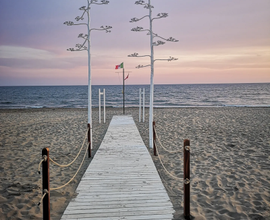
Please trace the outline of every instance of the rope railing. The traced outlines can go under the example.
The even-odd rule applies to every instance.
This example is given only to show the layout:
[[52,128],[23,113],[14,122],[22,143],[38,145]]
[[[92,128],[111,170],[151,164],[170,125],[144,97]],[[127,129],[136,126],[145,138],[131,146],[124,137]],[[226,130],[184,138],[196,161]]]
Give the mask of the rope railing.
[[165,148],[162,144],[157,134],[155,122],[153,122],[153,137],[154,147],[153,152],[155,156],[158,156],[160,162],[165,172],[171,177],[177,180],[183,180],[183,184],[184,194],[183,198],[184,202],[184,216],[186,219],[190,219],[190,141],[187,139],[184,140],[183,151],[184,155],[183,160],[184,170],[183,174],[183,178],[180,178],[176,176],[167,170],[163,163],[159,153],[156,141],[157,140],[162,148],[166,151],[170,153],[177,153],[181,152],[181,150],[173,151],[171,151]]
[[181,150],[171,151],[165,148],[163,144],[161,142],[157,133],[156,128],[154,125],[154,129],[156,136],[156,137],[158,141],[158,142],[160,145],[166,152],[171,153],[180,153],[183,151]]
[[177,180],[181,180],[183,179],[172,174],[167,170],[162,161],[157,147],[156,146],[157,155],[162,166],[168,175]]
[[170,153],[172,152],[173,153],[180,152],[179,150],[175,151],[170,151],[165,148],[162,144],[157,134],[156,129],[156,125],[154,121],[153,123],[153,133],[154,149],[154,155],[157,156],[158,156],[160,162],[163,168],[168,175],[173,178],[177,180],[178,180],[182,179],[174,175],[168,171],[163,163],[159,153],[158,148],[156,142],[157,139],[161,147],[166,151]]
[[67,167],[73,164],[76,160],[80,154],[82,150],[86,140],[87,139],[88,129],[87,132],[86,132],[84,140],[80,149],[78,153],[74,159],[73,161],[68,164],[64,165],[62,165],[53,160],[51,157],[49,158],[51,162],[58,166],[63,168],[66,167]]
[[54,188],[50,188],[51,191],[60,189],[66,186],[73,180],[74,180],[74,179],[78,173],[85,159],[87,152],[87,148],[86,148],[84,156],[82,161],[79,167],[73,177],[65,184],[61,186]]
[[[85,160],[87,152],[89,152],[90,143],[89,140],[89,131],[90,127],[88,124],[88,129],[87,131],[81,147],[78,153],[74,159],[68,164],[63,165],[58,163],[51,158],[49,156],[49,148],[44,148],[42,151],[42,159],[39,164],[38,167],[38,172],[40,175],[41,163],[42,165],[42,184],[43,192],[42,197],[39,202],[38,207],[42,201],[43,205],[43,219],[46,220],[50,220],[50,191],[58,190],[66,186],[73,181],[79,172]],[[51,188],[50,188],[49,167],[49,161],[58,166],[63,168],[64,167],[68,167],[72,165],[77,159],[81,153],[82,150],[85,145],[86,140],[88,134],[88,144],[85,150],[85,152],[81,162],[76,172],[71,178],[69,181],[62,185],[57,187]]]

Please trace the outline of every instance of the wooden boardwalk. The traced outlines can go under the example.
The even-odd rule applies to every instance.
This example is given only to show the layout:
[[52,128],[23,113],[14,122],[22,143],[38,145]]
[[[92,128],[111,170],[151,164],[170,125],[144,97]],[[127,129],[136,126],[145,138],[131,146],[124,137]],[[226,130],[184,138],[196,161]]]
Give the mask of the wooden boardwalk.
[[173,218],[174,209],[155,167],[151,157],[143,142],[141,137],[133,120],[132,116],[114,116],[98,151],[87,169],[76,190],[78,194],[76,198],[72,199],[65,211],[61,219],[94,219],[98,220],[103,219],[132,219],[143,220],[141,219],[169,220]]

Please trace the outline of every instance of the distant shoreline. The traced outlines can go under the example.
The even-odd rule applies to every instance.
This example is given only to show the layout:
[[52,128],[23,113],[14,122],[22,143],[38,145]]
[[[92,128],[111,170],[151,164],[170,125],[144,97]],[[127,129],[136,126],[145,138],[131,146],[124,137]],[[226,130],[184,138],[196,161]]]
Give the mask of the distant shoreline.
[[[43,108],[0,108],[0,112],[7,112],[26,111],[24,112],[33,111],[44,111],[63,110],[78,110],[85,111],[88,109],[86,108],[72,108],[54,107],[55,108],[49,107],[45,107]],[[201,109],[208,108],[206,109],[213,108],[257,108],[270,108],[270,104],[269,106],[182,106],[162,107],[154,107],[154,109],[197,109],[197,108]],[[109,106],[105,108],[108,109],[122,110],[122,107],[115,107]],[[134,109],[138,109],[139,111],[139,107],[126,107],[124,108],[132,110]],[[98,107],[92,107],[93,112],[94,111],[98,111]],[[149,109],[148,105],[145,109]],[[101,110],[102,112],[103,110],[103,106]]]
[[[195,83],[175,84],[171,83],[167,84],[158,84],[156,83],[155,85],[169,86],[174,85],[228,85],[253,84],[270,84],[270,82],[251,82],[247,83]],[[69,87],[76,86],[89,86],[87,85],[0,85],[0,87],[64,87],[71,86]],[[127,84],[129,85],[124,85],[127,86],[150,86],[150,84]],[[91,85],[94,86],[120,86],[123,84],[116,84],[114,85]]]

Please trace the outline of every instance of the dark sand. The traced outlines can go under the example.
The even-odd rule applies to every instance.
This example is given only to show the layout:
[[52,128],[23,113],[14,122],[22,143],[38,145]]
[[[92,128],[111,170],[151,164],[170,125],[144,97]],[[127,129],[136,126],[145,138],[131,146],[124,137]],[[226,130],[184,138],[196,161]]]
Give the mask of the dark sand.
[[[182,149],[184,139],[190,139],[191,145],[191,215],[197,219],[270,219],[270,108],[223,108],[194,108],[154,109],[154,116],[157,126],[157,132],[163,146],[171,151],[180,150],[180,153],[169,153],[162,149],[158,143],[161,159],[169,172],[180,179],[173,178],[165,172],[159,161],[158,157],[152,157],[173,204],[175,211],[175,219],[183,219],[183,174]],[[79,150],[83,142],[87,128],[87,109],[41,109],[29,110],[0,110],[0,219],[42,219],[42,206],[36,207],[41,197],[41,176],[37,173],[43,147],[50,148],[50,156],[58,162],[64,164],[71,162]],[[72,196],[81,178],[92,159],[87,158],[81,170],[74,180],[64,188],[51,192],[51,219],[59,220]],[[105,124],[98,124],[98,109],[93,109],[93,155],[98,148],[105,134],[110,121],[113,115],[122,115],[122,109],[108,108],[107,113],[107,120]],[[75,173],[84,155],[83,150],[78,159],[72,166],[65,168],[60,168],[50,163],[51,187],[57,187],[67,182]],[[146,146],[148,146],[148,108],[145,123],[138,123],[138,108],[128,108],[125,113],[133,115],[134,119]]]

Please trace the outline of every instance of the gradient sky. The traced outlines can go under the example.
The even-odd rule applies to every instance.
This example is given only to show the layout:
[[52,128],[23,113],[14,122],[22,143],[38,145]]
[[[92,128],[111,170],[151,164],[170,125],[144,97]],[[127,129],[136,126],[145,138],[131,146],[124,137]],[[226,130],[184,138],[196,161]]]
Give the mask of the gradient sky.
[[[155,59],[172,57],[177,57],[178,61],[160,61],[155,63],[155,70],[154,83],[159,84],[227,83],[243,83],[270,82],[270,0],[152,0],[154,16],[161,12],[167,12],[169,17],[153,21],[153,31],[166,38],[173,37],[180,41],[176,43],[167,42],[162,46],[155,47]],[[75,17],[82,13],[78,9],[86,4],[86,0],[48,0],[44,1],[36,0],[0,0],[0,86],[19,85],[87,85],[87,52],[70,52],[65,50],[83,41],[77,37],[79,33],[86,33],[86,26],[75,26],[69,27],[62,23],[66,21],[75,21]],[[136,23],[129,23],[130,19],[134,17],[138,18],[148,14],[148,10],[139,5],[135,5],[135,0],[110,0],[109,5],[93,5],[91,11],[91,28],[98,28],[102,25],[109,25],[113,27],[112,32],[108,33],[97,31],[91,33],[92,79],[92,85],[106,85],[121,84],[121,72],[114,69],[117,64],[124,62],[125,70],[131,72],[126,84],[150,84],[150,67],[140,69],[134,68],[140,64],[149,64],[149,58],[128,58],[127,55],[137,52],[142,55],[150,54],[149,37],[145,32],[132,32],[131,28],[138,26],[149,28],[149,20],[145,19]]]

